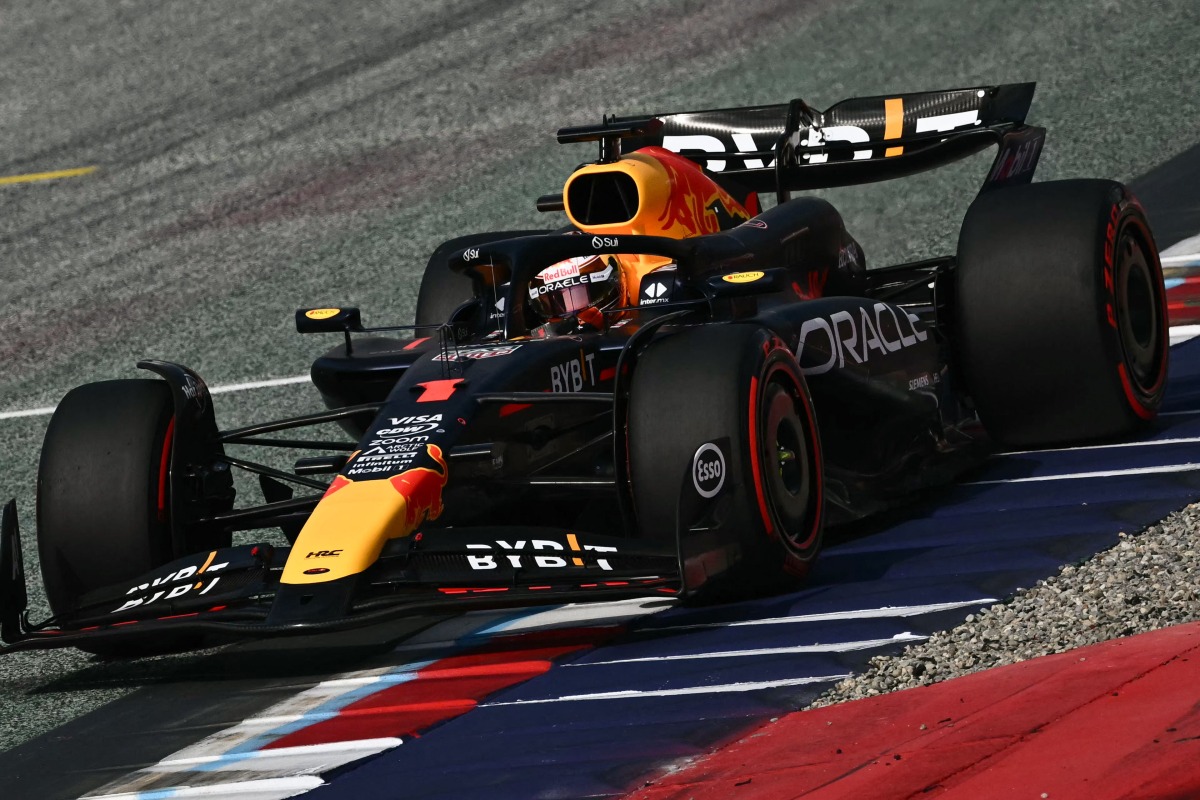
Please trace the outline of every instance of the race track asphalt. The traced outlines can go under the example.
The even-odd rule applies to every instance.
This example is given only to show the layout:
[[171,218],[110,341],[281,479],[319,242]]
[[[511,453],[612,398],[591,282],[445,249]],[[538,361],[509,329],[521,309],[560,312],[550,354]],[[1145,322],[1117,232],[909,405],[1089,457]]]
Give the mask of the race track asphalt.
[[[95,172],[57,181],[0,181],[0,412],[45,407],[81,381],[134,376],[133,361],[152,356],[187,363],[216,385],[300,374],[326,343],[291,331],[296,306],[333,303],[359,304],[369,325],[408,322],[425,258],[440,240],[469,231],[559,224],[533,210],[533,198],[557,190],[570,168],[593,154],[553,144],[557,126],[597,121],[602,113],[684,110],[805,98],[820,108],[850,96],[1029,80],[1040,83],[1030,120],[1051,129],[1039,176],[1133,179],[1197,143],[1200,10],[1192,0],[1023,3],[743,0],[734,3],[675,0],[573,4],[511,0],[381,2],[145,2],[104,4],[49,2],[0,5],[0,178],[91,166]],[[0,749],[7,749],[201,659],[181,656],[139,666],[96,664],[74,652],[14,655],[0,660]],[[984,166],[977,159],[901,183],[841,190],[832,194],[875,265],[953,250],[956,225]],[[47,416],[0,419],[0,494],[17,498],[26,530],[26,561],[34,575],[33,490],[38,449]],[[313,408],[315,398],[302,386],[219,395],[217,411],[227,425]],[[34,590],[34,617],[46,610],[39,588]]]

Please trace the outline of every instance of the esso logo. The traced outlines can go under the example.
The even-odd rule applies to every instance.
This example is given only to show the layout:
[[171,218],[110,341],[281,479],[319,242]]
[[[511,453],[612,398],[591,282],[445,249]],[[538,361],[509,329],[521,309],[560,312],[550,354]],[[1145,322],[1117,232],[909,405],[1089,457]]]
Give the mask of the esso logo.
[[714,443],[706,443],[697,450],[693,458],[692,473],[694,486],[700,497],[711,498],[717,495],[724,485],[726,472],[726,465],[723,452]]

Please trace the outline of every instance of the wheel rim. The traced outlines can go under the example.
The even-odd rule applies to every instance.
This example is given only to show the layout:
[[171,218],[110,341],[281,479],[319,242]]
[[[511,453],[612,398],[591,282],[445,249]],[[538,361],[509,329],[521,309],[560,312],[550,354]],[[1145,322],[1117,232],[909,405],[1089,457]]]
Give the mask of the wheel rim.
[[764,394],[762,425],[759,435],[762,444],[763,476],[767,491],[768,506],[782,537],[791,549],[800,551],[811,544],[811,521],[814,483],[815,479],[810,445],[796,407],[796,400],[780,383],[772,382]]
[[1118,242],[1116,273],[1118,277],[1117,306],[1117,324],[1123,355],[1131,380],[1144,395],[1151,395],[1157,387],[1161,376],[1161,314],[1165,312],[1156,301],[1157,293],[1153,272],[1140,239],[1127,231]]

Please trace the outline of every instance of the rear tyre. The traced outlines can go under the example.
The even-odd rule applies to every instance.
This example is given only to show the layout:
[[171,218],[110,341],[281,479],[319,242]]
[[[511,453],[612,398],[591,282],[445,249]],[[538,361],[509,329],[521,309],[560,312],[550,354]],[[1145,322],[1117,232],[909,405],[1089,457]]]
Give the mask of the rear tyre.
[[768,330],[750,325],[699,326],[653,343],[640,358],[632,380],[629,411],[629,465],[638,524],[643,538],[674,540],[678,515],[686,528],[699,512],[703,533],[682,533],[698,542],[714,542],[722,557],[684,567],[709,577],[697,597],[724,600],[758,596],[794,588],[807,573],[820,548],[823,525],[823,481],[820,443],[808,389],[791,352]]
[[999,189],[982,194],[969,208],[960,234],[956,275],[958,355],[967,388],[990,435],[1008,447],[1036,447],[1126,435],[1156,415],[1165,389],[1169,343],[1165,292],[1157,248],[1142,208],[1122,184],[1104,180],[1070,180]]
[[433,253],[424,271],[417,299],[415,318],[415,325],[438,325],[446,322],[457,308],[474,297],[473,282],[469,276],[450,269],[447,260],[456,250],[509,238],[548,233],[543,230],[510,231],[479,233],[456,238],[443,243]]

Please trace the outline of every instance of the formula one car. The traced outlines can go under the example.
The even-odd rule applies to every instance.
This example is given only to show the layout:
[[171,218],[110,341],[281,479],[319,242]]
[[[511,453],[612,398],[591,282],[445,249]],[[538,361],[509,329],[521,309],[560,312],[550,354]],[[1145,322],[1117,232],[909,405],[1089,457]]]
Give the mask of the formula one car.
[[[945,483],[1000,445],[1026,448],[1122,436],[1155,416],[1164,389],[1168,350],[1163,281],[1156,247],[1142,207],[1123,185],[1101,179],[1030,183],[1046,131],[1026,123],[1033,83],[846,100],[822,112],[803,103],[619,118],[557,132],[560,143],[599,142],[599,159],[573,171],[560,194],[539,198],[539,209],[565,212],[569,225],[550,230],[489,232],[455,239],[436,249],[423,276],[414,325],[366,329],[355,307],[298,310],[298,331],[337,334],[345,340],[316,360],[310,373],[328,411],[220,431],[204,381],[185,367],[153,360],[138,364],[159,378],[88,383],[67,393],[48,426],[38,474],[37,538],[52,620],[30,622],[14,503],[5,509],[0,554],[0,625],[7,650],[73,645],[108,656],[224,638],[340,629],[434,610],[657,596],[706,601],[743,598],[795,587],[820,549],[823,529],[892,507],[919,489]],[[861,249],[830,202],[794,191],[903,177],[994,146],[999,152],[963,223],[956,255],[867,271]],[[257,474],[265,503],[235,506],[234,470]],[[288,470],[250,459],[245,446],[304,453]],[[235,532],[279,528],[291,546],[233,543]],[[285,432],[332,423],[345,434],[288,438]]]

